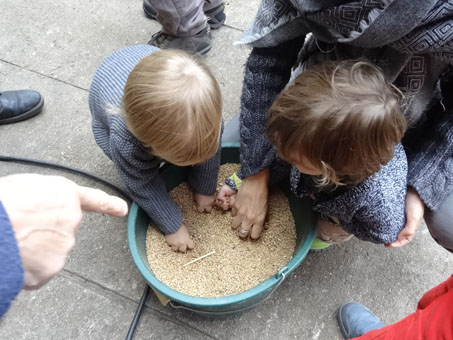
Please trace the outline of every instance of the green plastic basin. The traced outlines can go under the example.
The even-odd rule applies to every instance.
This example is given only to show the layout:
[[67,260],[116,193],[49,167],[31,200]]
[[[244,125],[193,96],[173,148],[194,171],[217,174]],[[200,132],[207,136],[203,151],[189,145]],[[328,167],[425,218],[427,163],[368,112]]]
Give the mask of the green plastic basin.
[[[131,254],[136,266],[147,282],[152,288],[172,300],[170,305],[175,308],[184,308],[206,316],[215,317],[224,317],[246,311],[258,305],[268,299],[275,290],[292,271],[303,261],[313,242],[315,233],[315,217],[312,211],[310,199],[301,199],[293,195],[287,187],[282,187],[289,200],[291,210],[295,220],[297,236],[294,254],[289,262],[275,274],[260,284],[242,293],[216,298],[204,298],[187,295],[179,292],[167,286],[156,278],[148,265],[146,253],[146,234],[150,219],[144,211],[134,203],[131,208],[128,219],[128,241]],[[187,168],[170,165],[165,167],[161,173],[169,192],[187,178]],[[239,149],[237,144],[224,144],[222,148],[221,163],[239,163]]]

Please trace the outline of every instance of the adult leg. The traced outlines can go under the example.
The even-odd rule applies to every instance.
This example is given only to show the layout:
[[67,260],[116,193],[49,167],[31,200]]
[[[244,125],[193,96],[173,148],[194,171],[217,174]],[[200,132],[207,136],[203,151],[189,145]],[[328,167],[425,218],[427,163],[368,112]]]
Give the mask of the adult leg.
[[453,191],[441,204],[437,210],[433,212],[426,208],[424,218],[432,237],[437,243],[451,252],[453,252]]
[[[226,18],[224,11],[224,7],[223,0],[204,0],[203,10],[208,19],[208,23],[211,29],[216,29],[222,26]],[[153,7],[151,3],[154,0],[143,0],[143,9],[145,14],[148,18],[156,20],[157,18],[157,12]]]
[[167,34],[180,37],[185,36],[192,36],[196,34],[206,27],[207,21],[203,9],[204,0],[150,0],[151,5],[158,13],[157,19],[162,26],[162,31]]
[[210,30],[207,23],[207,19],[203,11],[203,0],[151,0],[152,7],[158,12],[157,19],[162,26],[162,30],[154,35],[148,43],[163,49],[180,49],[192,53],[206,54],[212,46]]

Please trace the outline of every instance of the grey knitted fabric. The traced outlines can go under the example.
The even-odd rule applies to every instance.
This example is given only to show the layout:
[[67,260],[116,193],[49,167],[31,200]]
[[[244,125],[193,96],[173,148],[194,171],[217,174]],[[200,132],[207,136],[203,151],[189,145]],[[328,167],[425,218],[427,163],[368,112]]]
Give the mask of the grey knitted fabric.
[[268,141],[266,129],[267,111],[275,99],[285,86],[289,80],[291,72],[291,68],[296,61],[298,52],[303,42],[304,38],[298,38],[283,44],[276,48],[272,49],[262,48],[254,48],[247,61],[245,71],[241,100],[240,123],[240,133],[241,143],[240,147],[241,167],[237,175],[242,178],[253,175],[265,168],[276,158],[276,153],[272,146]]
[[[136,45],[117,50],[104,60],[95,73],[89,92],[89,105],[92,116],[92,126],[95,139],[97,143],[107,156],[111,159],[133,199],[150,217],[158,226],[163,233],[167,234],[176,232],[182,224],[182,216],[179,209],[167,193],[164,182],[159,176],[159,167],[164,160],[154,156],[151,150],[143,145],[128,129],[125,121],[120,115],[110,114],[108,110],[121,104],[124,88],[129,74],[140,60],[158,49],[148,45]],[[203,163],[191,167],[188,180],[196,192],[206,195],[213,194],[216,190],[218,170],[220,165],[220,147],[215,156]]]
[[299,196],[313,195],[315,199],[313,205],[313,210],[319,213],[322,220],[330,221],[333,216],[347,232],[362,240],[377,243],[390,243],[396,240],[399,233],[405,226],[405,207],[407,164],[406,154],[400,143],[395,149],[395,156],[389,163],[381,167],[380,171],[358,185],[348,188],[340,187],[333,191],[328,190],[320,191],[314,182],[312,176],[301,174],[294,165],[291,170],[290,182],[292,191]]
[[[265,134],[267,111],[280,89],[285,86],[293,65],[290,61],[297,57],[298,65],[308,68],[315,63],[327,59],[331,60],[365,58],[370,60],[382,68],[387,78],[403,92],[406,98],[405,113],[411,127],[424,128],[416,123],[424,119],[427,107],[434,97],[434,89],[453,59],[453,36],[449,28],[453,23],[453,5],[451,1],[431,0],[414,2],[409,0],[356,1],[336,0],[309,1],[303,0],[263,0],[254,21],[244,33],[241,41],[254,47],[247,62],[241,102],[241,176],[251,176],[270,165],[275,157],[275,152],[268,143]],[[448,111],[448,115],[425,142],[425,148],[419,149],[409,157],[408,184],[415,188],[427,206],[434,211],[453,188],[453,160],[453,129],[447,127],[453,126],[453,113]],[[311,31],[314,37],[303,46],[305,35]],[[409,152],[413,146],[404,145]],[[444,114],[442,109],[437,114]],[[293,44],[299,42],[298,48]]]

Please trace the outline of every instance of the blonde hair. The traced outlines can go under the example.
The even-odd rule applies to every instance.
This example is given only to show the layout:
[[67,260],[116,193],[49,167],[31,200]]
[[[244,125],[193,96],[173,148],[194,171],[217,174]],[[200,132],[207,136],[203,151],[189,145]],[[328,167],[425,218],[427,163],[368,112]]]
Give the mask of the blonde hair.
[[194,56],[180,50],[159,50],[144,58],[137,64],[130,74],[126,83],[122,103],[126,122],[131,132],[147,147],[151,148],[153,154],[177,165],[190,165],[202,162],[214,155],[218,148],[222,117],[222,101],[220,88],[212,73],[204,63]]
[[268,136],[280,156],[293,164],[301,163],[304,158],[322,172],[318,184],[355,185],[379,171],[381,166],[393,159],[395,146],[400,142],[407,128],[406,120],[400,109],[401,92],[386,80],[380,69],[366,61],[343,61],[334,63],[329,62],[318,65],[298,76],[293,85],[283,90],[270,109],[268,121]]

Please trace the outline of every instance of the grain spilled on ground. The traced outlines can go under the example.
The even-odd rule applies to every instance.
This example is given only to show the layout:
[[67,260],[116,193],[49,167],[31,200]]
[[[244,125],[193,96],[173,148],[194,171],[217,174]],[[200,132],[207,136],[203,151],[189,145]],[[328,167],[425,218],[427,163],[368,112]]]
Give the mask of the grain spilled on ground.
[[[217,208],[210,214],[200,214],[196,210],[191,191],[186,183],[182,183],[169,194],[181,209],[184,221],[195,243],[195,248],[185,254],[176,253],[166,244],[163,234],[151,225],[148,229],[146,241],[148,263],[155,276],[162,282],[175,290],[189,295],[201,297],[219,297],[239,293],[249,289],[266,280],[287,264],[293,254],[295,247],[296,234],[294,220],[290,212],[286,196],[280,191],[272,192],[269,199],[269,216],[266,229],[258,241],[241,240],[231,228],[232,219],[229,212],[226,213]],[[219,174],[219,188],[224,183],[224,179],[238,169],[238,164],[226,164],[221,167]],[[190,265],[183,267],[188,262],[214,250],[214,254]]]

